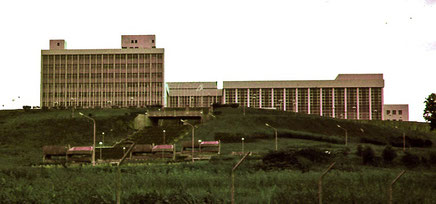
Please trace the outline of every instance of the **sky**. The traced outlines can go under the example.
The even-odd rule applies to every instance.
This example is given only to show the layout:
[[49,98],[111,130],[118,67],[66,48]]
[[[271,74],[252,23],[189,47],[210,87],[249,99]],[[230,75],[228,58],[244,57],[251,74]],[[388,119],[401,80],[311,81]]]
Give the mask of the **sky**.
[[222,81],[263,80],[334,80],[339,73],[383,73],[385,82],[384,95],[384,104],[409,104],[410,121],[423,121],[424,101],[428,95],[436,92],[436,0],[289,0],[285,1],[227,0],[214,1],[200,0],[173,1],[169,0],[155,1],[98,1],[2,1],[0,9],[1,28],[0,37],[0,94],[0,109],[20,108],[24,105],[39,106],[40,86],[40,51],[49,48],[49,39],[66,39],[68,49],[94,49],[121,48],[121,35],[155,34],[157,48],[165,48],[165,78],[166,82],[183,81],[216,81],[222,87]]

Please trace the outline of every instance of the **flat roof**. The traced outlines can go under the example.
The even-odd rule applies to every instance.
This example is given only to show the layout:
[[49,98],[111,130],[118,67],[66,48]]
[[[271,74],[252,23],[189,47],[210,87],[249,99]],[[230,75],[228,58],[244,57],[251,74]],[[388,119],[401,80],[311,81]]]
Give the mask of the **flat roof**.
[[383,74],[339,74],[335,80],[298,80],[266,81],[223,81],[223,89],[244,88],[339,88],[343,87],[352,88],[366,87],[379,88],[384,88],[384,83]]
[[199,89],[197,88],[206,89],[217,89],[217,82],[167,82],[167,85],[169,89]]
[[172,90],[168,92],[169,96],[222,96],[222,89],[204,89],[200,91],[198,91],[194,89],[187,89],[183,90]]
[[157,54],[164,53],[164,48],[153,48],[149,49],[141,48],[136,48],[134,49],[69,49],[49,50],[41,50],[41,55],[72,55],[91,54]]

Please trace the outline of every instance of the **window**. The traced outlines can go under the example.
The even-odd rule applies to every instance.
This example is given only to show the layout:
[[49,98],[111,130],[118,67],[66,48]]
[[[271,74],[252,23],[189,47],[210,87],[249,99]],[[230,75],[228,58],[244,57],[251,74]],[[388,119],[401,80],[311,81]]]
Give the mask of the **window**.
[[396,115],[396,110],[392,110],[392,114],[395,115]]
[[398,110],[398,114],[401,115],[402,115],[402,110]]
[[390,114],[390,110],[386,110],[386,114],[389,115]]
[[137,40],[135,40],[135,43],[137,43]]
[[60,43],[57,43],[57,46],[60,46]]
[[152,43],[155,43],[155,40],[153,38]]
[[134,43],[134,40],[131,40],[131,43]]

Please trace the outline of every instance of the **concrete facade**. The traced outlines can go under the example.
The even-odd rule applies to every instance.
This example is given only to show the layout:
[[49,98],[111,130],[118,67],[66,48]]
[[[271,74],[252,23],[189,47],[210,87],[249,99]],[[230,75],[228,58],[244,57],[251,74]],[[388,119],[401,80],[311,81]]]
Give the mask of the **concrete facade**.
[[[129,47],[125,49],[75,49],[73,50],[65,49],[66,44],[64,40],[50,40],[50,50],[41,50],[41,91],[40,100],[41,106],[50,108],[57,107],[84,107],[82,108],[109,107],[115,106],[122,107],[142,107],[154,105],[162,106],[164,102],[164,48],[155,48],[154,35],[148,36],[139,35],[135,36],[122,36],[122,47],[129,44]],[[138,45],[131,48],[132,41]]]
[[167,82],[168,89],[167,94],[167,107],[174,107],[172,108],[181,107],[210,107],[214,103],[222,103],[222,90],[217,89],[217,82]]
[[409,121],[409,108],[408,104],[385,104],[384,107],[384,120],[401,121]]
[[284,81],[223,81],[223,103],[227,104],[236,103],[248,107],[274,109],[320,115],[330,117],[346,119],[369,120],[383,120],[383,96],[384,80],[382,74],[339,74],[335,80]]

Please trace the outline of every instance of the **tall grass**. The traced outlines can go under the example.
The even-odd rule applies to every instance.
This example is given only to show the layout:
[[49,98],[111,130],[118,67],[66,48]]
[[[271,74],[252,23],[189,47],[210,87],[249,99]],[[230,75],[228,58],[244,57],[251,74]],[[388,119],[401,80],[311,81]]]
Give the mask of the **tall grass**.
[[[235,160],[216,163],[200,162],[193,164],[151,165],[139,165],[122,167],[122,201],[126,203],[145,202],[152,200],[168,203],[175,201],[191,203],[201,203],[205,202],[220,203],[226,203],[230,201],[230,170]],[[72,203],[115,203],[116,169],[108,166],[93,168],[86,166],[66,169],[61,167],[49,168],[32,168],[26,167],[0,171],[0,184],[2,188],[0,192],[0,201],[7,203],[13,202]],[[291,170],[279,171],[265,171],[253,169],[257,161],[247,161],[236,172],[236,203],[313,203],[317,201],[317,181],[323,169],[303,173]],[[362,171],[348,172],[334,169],[326,175],[323,183],[324,187],[324,203],[382,203],[387,201],[387,187],[401,169],[379,169],[363,167]],[[436,175],[427,171],[421,172],[409,171],[394,185],[394,203],[432,203],[436,198],[434,191]]]

